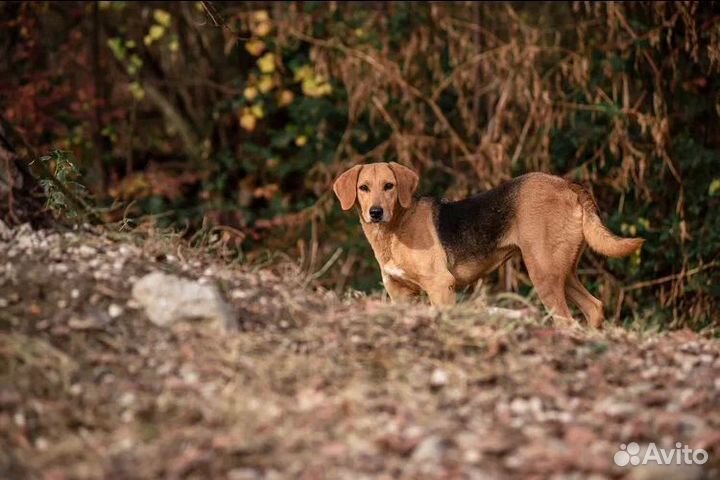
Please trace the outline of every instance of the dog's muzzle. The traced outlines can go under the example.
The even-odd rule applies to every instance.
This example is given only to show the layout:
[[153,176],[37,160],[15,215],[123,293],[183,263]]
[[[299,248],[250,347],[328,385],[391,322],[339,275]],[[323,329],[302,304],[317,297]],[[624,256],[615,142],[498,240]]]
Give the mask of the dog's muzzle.
[[382,221],[383,217],[383,209],[380,207],[374,206],[369,209],[369,214],[370,218],[373,223],[378,223]]

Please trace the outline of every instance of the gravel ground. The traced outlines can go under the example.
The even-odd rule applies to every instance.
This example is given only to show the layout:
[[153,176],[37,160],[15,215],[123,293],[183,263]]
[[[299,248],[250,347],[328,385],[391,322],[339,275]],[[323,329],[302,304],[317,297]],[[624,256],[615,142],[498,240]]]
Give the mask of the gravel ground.
[[[0,479],[58,479],[213,478],[238,480],[296,478],[591,479],[720,478],[720,341],[687,330],[661,333],[631,331],[611,326],[603,331],[557,329],[532,316],[511,319],[475,302],[443,311],[424,305],[389,305],[377,296],[345,298],[309,286],[298,270],[288,263],[262,269],[225,262],[160,234],[129,235],[89,229],[66,232],[34,231],[26,226],[11,230],[0,223]],[[148,317],[145,305],[133,296],[133,285],[153,271],[191,281],[188,288],[214,288],[234,324],[225,326],[193,308],[186,317],[160,326]],[[620,447],[636,442],[643,452],[651,443],[669,450],[678,442],[707,452],[709,459],[702,467],[615,466],[613,460]],[[176,308],[183,299],[162,298]]]

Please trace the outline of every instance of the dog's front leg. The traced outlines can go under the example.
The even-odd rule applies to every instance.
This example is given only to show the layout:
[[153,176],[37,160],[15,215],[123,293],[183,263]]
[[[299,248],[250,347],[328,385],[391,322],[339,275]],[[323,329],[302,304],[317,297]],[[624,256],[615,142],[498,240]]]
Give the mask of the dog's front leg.
[[411,300],[419,294],[419,290],[408,285],[397,281],[387,275],[383,275],[383,283],[390,298],[393,303],[407,301]]
[[438,274],[426,283],[426,287],[424,289],[428,295],[430,301],[433,306],[443,306],[454,305],[456,300],[455,285],[455,279],[449,272],[446,274]]

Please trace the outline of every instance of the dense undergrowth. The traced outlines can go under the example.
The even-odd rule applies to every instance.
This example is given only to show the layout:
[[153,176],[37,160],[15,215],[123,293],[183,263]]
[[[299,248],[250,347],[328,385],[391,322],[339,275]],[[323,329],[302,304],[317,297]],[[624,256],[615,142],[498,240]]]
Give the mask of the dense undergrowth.
[[[610,227],[616,232],[648,239],[640,255],[611,261],[588,254],[580,267],[583,282],[607,305],[607,315],[617,321],[674,328],[718,326],[720,217],[712,213],[720,206],[720,121],[720,19],[716,2],[602,2],[375,3],[153,2],[4,2],[0,8],[0,113],[46,161],[33,164],[40,175],[43,163],[85,201],[91,193],[98,213],[108,222],[153,218],[159,227],[174,227],[196,242],[219,234],[231,257],[256,261],[278,251],[299,260],[305,272],[323,271],[322,284],[338,293],[351,286],[368,292],[379,288],[379,275],[354,217],[340,213],[330,191],[331,180],[346,167],[361,161],[396,160],[420,171],[422,192],[456,198],[486,189],[525,171],[544,170],[589,184]],[[490,279],[494,290],[533,295],[518,259]],[[76,213],[77,207],[50,180],[44,184],[55,208]]]

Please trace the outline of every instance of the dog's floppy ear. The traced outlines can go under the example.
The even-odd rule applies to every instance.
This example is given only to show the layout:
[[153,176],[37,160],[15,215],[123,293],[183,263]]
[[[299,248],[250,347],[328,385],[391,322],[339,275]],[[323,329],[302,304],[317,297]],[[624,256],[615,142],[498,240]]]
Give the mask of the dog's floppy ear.
[[334,192],[340,201],[342,210],[348,210],[353,206],[356,200],[357,192],[356,193],[358,176],[363,165],[357,165],[342,173],[335,181],[333,187]]
[[411,204],[413,195],[418,186],[419,178],[415,172],[409,168],[394,162],[390,162],[389,165],[395,176],[398,190],[398,196],[400,203],[403,208],[408,208]]

